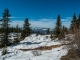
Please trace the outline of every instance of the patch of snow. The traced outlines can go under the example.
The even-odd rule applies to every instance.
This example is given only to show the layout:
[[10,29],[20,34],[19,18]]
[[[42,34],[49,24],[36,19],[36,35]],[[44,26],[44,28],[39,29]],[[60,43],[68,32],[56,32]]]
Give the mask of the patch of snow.
[[[30,36],[25,38],[25,39],[18,44],[13,45],[8,47],[7,50],[8,48],[8,53],[6,55],[2,56],[1,55],[1,49],[0,52],[0,60],[3,60],[1,59],[5,58],[5,60],[60,60],[61,56],[65,55],[66,53],[67,55],[67,50],[65,49],[61,49],[65,46],[58,47],[51,50],[41,51],[41,55],[39,56],[34,56],[32,52],[33,51],[22,51],[18,49],[31,49],[39,47],[48,46],[54,45],[58,45],[62,44],[58,41],[55,42],[54,40],[52,41],[51,42],[50,35],[40,35],[36,36],[36,34],[34,34]],[[45,37],[48,36],[48,38]],[[57,40],[57,39],[56,38],[56,40]]]

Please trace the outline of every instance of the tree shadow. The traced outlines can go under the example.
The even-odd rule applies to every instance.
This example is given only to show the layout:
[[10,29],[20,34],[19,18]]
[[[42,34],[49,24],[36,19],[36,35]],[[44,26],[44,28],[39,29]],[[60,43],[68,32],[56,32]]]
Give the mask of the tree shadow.
[[12,44],[11,47],[12,47],[23,44],[26,45],[38,44],[42,43],[40,42],[22,42],[24,43]]
[[25,42],[21,43],[18,45],[23,44],[29,45],[34,44],[40,44],[42,42]]

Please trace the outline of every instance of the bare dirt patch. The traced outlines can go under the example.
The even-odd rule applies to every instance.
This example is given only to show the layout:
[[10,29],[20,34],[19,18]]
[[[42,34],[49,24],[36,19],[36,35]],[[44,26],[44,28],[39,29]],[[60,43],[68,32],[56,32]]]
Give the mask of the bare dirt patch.
[[24,51],[36,50],[43,50],[41,51],[46,50],[51,50],[52,48],[56,48],[62,46],[62,43],[61,45],[57,45],[47,46],[40,47],[32,49],[18,49]]

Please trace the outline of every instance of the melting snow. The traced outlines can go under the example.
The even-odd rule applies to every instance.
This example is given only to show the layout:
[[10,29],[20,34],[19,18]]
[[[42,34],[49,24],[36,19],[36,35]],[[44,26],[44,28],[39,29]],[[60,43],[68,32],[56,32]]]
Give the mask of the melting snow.
[[25,38],[25,39],[18,44],[10,46],[6,49],[8,49],[8,53],[6,55],[2,56],[1,55],[1,48],[0,51],[0,60],[2,60],[4,56],[5,60],[60,60],[61,56],[66,55],[67,54],[67,50],[65,49],[61,49],[65,47],[63,46],[56,48],[55,48],[51,50],[41,51],[41,55],[39,56],[34,56],[32,52],[33,51],[22,51],[18,49],[29,49],[30,47],[30,49],[38,47],[46,46],[57,45],[61,44],[58,40],[57,42],[57,38],[55,42],[55,40],[51,41],[49,34],[47,39],[46,36],[47,35],[41,35],[37,36],[34,34],[30,36]]

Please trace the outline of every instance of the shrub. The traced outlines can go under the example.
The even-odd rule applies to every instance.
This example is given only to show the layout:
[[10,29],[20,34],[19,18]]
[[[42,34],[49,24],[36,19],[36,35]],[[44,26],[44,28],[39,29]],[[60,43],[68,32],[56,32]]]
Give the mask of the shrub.
[[1,53],[3,54],[1,55],[5,55],[7,53],[7,49],[6,44],[3,48]]
[[46,39],[48,39],[48,36],[46,36]]
[[40,56],[41,54],[41,50],[33,50],[32,53],[34,56]]
[[51,40],[55,39],[52,33],[50,36]]
[[60,59],[63,60],[70,60],[71,58],[75,60],[77,60],[77,58],[80,58],[80,52],[79,54],[80,51],[78,49],[72,50],[74,49],[70,49],[67,54],[67,55],[64,56]]
[[59,40],[63,39],[64,38],[65,38],[64,32],[61,32],[58,37]]
[[18,38],[15,38],[13,42],[13,44],[19,43],[20,42]]

